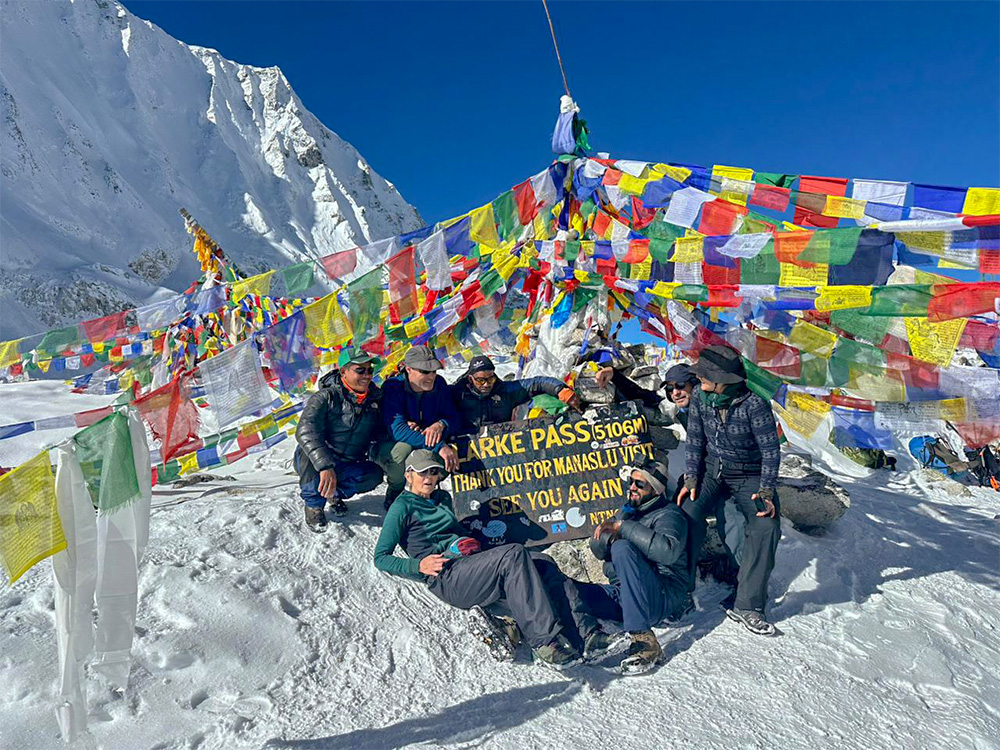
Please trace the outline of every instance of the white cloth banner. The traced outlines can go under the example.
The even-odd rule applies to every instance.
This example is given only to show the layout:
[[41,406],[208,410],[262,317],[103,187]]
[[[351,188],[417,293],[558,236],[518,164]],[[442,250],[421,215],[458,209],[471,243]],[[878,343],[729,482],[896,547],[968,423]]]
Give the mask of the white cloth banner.
[[554,182],[548,169],[547,169],[529,179],[531,186],[537,200],[541,202],[545,206],[551,206],[557,201],[558,197],[557,187]]
[[620,210],[628,204],[629,204],[631,196],[627,195],[619,188],[615,185],[605,185],[605,191],[609,200],[616,210]]
[[[903,206],[909,183],[904,182],[854,179],[851,197],[855,199],[897,206]],[[855,220],[858,225],[865,226],[877,223],[878,220],[867,215]]]
[[172,298],[140,307],[136,310],[137,322],[141,330],[148,331],[166,328],[180,318],[186,310],[187,300],[182,294]]
[[773,237],[770,233],[750,233],[752,234],[733,235],[719,249],[720,253],[730,257],[755,258]]
[[607,168],[606,166],[592,159],[587,159],[584,165],[583,170],[584,177],[591,179],[602,176],[606,172]]
[[243,342],[200,364],[199,369],[210,407],[216,416],[219,429],[224,427],[269,405],[272,399],[255,349],[251,340]]
[[702,263],[698,262],[681,262],[674,264],[674,281],[686,284],[703,284],[703,272]]
[[693,187],[688,187],[677,191],[672,194],[667,210],[664,216],[665,221],[676,226],[693,227],[703,203],[715,200],[715,197],[708,193]]
[[646,162],[630,160],[617,160],[615,163],[615,167],[619,170],[639,179],[641,177],[643,172],[647,166]]
[[416,249],[418,257],[426,272],[427,284],[429,289],[440,291],[452,287],[452,282],[449,261],[445,239],[445,234],[443,230],[439,230],[417,245]]

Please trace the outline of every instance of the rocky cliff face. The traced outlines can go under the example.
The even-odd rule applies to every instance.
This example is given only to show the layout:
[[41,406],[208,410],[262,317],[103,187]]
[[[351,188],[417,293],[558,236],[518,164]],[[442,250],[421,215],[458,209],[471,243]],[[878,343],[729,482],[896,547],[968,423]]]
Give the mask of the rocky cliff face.
[[418,228],[422,223],[415,209],[347,143],[327,128],[306,109],[278,68],[258,68],[229,61],[213,50],[185,45],[115,2],[3,0],[0,54],[0,106],[4,123],[0,145],[0,297],[6,314],[0,318],[0,341],[140,304],[186,286],[199,273],[177,208],[186,207],[245,271],[280,266]]

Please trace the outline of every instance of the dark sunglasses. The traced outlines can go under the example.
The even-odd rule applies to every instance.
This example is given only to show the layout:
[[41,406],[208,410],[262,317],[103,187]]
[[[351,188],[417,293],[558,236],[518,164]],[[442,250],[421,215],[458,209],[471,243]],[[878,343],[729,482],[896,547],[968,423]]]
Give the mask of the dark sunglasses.
[[425,476],[440,478],[444,476],[444,472],[438,468],[431,467],[421,472],[416,472]]
[[668,382],[664,384],[667,391],[679,390],[683,390],[688,383],[674,383]]
[[634,485],[640,489],[646,489],[650,488],[649,483],[643,480],[639,479],[630,478],[629,483],[630,486]]
[[373,374],[375,368],[372,366],[366,366],[354,365],[354,369],[357,374]]
[[417,368],[411,368],[413,369],[417,372],[422,375],[427,375],[432,374],[436,371],[432,370],[425,370]]

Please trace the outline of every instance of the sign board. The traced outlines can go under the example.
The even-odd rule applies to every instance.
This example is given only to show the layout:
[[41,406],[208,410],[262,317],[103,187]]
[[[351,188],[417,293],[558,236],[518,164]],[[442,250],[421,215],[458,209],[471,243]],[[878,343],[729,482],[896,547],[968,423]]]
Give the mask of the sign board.
[[468,523],[485,547],[517,542],[535,546],[590,536],[594,528],[620,509],[626,488],[621,476],[622,468],[635,462],[641,454],[653,455],[646,419],[632,402],[594,407],[585,416],[577,414],[484,426],[479,434],[457,438],[461,467],[450,477],[456,515]]

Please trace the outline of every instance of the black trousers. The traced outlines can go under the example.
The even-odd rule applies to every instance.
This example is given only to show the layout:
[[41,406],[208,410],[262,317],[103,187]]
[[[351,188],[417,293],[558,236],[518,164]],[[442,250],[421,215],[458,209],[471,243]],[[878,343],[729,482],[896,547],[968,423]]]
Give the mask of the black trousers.
[[710,515],[723,512],[723,504],[728,500],[732,500],[745,519],[744,543],[740,563],[735,608],[764,612],[767,600],[768,581],[774,566],[776,548],[781,535],[778,498],[774,499],[776,509],[775,518],[759,517],[755,514],[765,509],[763,501],[751,499],[759,488],[760,470],[720,467],[718,460],[710,457],[697,491],[695,501],[687,500],[681,506],[692,522],[689,527],[689,586],[693,590],[696,573],[697,555],[703,543],[706,532],[705,519]]
[[438,576],[431,578],[428,590],[447,604],[463,609],[501,603],[510,611],[530,646],[536,648],[552,642],[563,631],[563,625],[549,595],[549,590],[555,586],[555,576],[546,563],[542,564],[549,582],[548,586],[528,551],[521,544],[507,544],[450,561]]

